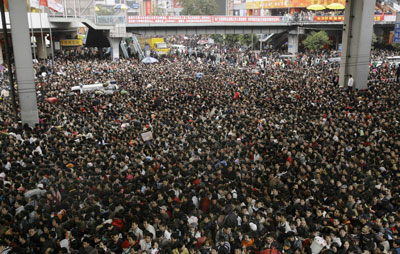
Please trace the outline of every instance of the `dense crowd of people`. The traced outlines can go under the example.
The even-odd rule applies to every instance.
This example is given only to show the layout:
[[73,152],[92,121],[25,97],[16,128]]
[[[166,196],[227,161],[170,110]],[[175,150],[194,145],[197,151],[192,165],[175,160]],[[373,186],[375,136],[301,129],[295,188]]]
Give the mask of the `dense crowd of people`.
[[[0,253],[89,253],[206,254],[210,253],[313,254],[375,254],[400,253],[400,217],[399,162],[400,136],[399,85],[394,79],[395,71],[387,64],[371,68],[371,81],[367,90],[343,89],[338,86],[338,64],[324,61],[317,65],[313,60],[323,55],[301,55],[294,61],[279,59],[278,53],[268,53],[262,68],[253,69],[251,57],[243,56],[250,61],[244,69],[235,52],[223,52],[220,64],[188,58],[167,57],[156,64],[146,65],[129,58],[113,61],[83,55],[59,57],[51,68],[40,61],[34,67],[41,76],[38,92],[39,124],[31,128],[14,121],[8,97],[4,97],[0,103]],[[105,83],[114,79],[120,88],[111,95],[97,92],[71,93],[71,87],[82,84]],[[50,97],[57,97],[54,102],[45,101]],[[375,55],[387,54],[376,50]]]

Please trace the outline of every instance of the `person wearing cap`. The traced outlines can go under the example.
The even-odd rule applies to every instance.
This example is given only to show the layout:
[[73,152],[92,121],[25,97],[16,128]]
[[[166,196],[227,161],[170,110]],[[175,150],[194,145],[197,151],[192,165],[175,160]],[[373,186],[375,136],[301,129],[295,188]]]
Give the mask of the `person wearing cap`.
[[161,219],[164,220],[168,220],[169,218],[169,216],[167,212],[168,208],[167,210],[167,206],[164,205],[160,207],[160,211]]

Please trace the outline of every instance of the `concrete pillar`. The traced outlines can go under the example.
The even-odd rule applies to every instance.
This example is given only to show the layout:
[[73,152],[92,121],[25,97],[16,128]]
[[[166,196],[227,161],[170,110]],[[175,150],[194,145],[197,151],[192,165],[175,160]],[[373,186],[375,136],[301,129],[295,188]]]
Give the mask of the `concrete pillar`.
[[111,49],[112,49],[111,52],[112,60],[117,59],[119,59],[119,50],[121,39],[122,38],[110,38],[109,41],[110,41]]
[[293,34],[290,32],[289,31],[288,40],[288,52],[291,54],[297,54],[298,52],[298,45],[299,41],[298,34]]
[[[41,36],[37,36],[36,39],[36,45],[38,57],[38,59],[47,59],[47,49],[45,43],[46,42],[42,40]],[[44,40],[46,39],[44,38],[43,38]]]
[[33,126],[39,122],[37,104],[36,92],[34,80],[34,72],[32,62],[32,54],[28,21],[27,12],[27,4],[26,0],[14,0],[8,2],[11,26],[12,40],[17,78],[19,99],[21,111],[21,119],[23,124],[27,123],[31,126]]
[[341,88],[347,86],[349,76],[352,75],[354,80],[354,88],[361,89],[367,88],[371,46],[373,30],[374,14],[376,0],[347,0],[346,3],[345,17],[343,29],[342,44],[342,51],[339,78],[339,84]]

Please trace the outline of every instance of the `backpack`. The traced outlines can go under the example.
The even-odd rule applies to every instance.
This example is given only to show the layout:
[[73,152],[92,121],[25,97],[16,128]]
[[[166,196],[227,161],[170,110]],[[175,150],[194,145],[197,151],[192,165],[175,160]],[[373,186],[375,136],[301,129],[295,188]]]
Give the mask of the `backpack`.
[[224,221],[224,226],[230,227],[233,228],[237,226],[238,225],[237,216],[234,212],[231,212],[225,216]]

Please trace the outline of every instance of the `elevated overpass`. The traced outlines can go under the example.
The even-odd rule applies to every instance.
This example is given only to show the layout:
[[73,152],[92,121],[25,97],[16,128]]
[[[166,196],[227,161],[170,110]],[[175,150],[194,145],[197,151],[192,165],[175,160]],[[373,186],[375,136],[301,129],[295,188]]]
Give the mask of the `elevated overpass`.
[[[56,16],[48,15],[48,23],[55,27],[73,27],[79,22],[89,28],[87,42],[89,46],[113,47],[113,57],[119,57],[119,50],[122,38],[134,35],[149,36],[155,36],[209,34],[271,34],[288,33],[289,49],[292,53],[297,52],[298,46],[298,35],[304,33],[305,30],[332,30],[341,31],[343,28],[344,16],[312,16],[305,19],[299,20],[293,17],[281,16],[169,16],[83,16],[79,17],[75,16]],[[395,15],[382,15],[374,15],[374,23],[376,28],[393,29],[396,18]]]
[[[64,14],[60,16],[56,13],[29,13],[28,18],[30,30],[34,32],[36,37],[41,30],[48,33],[51,27],[53,31],[53,38],[60,39],[65,38],[65,33],[73,33],[77,28],[85,26],[89,28],[88,39],[89,45],[103,47],[114,47],[114,57],[119,57],[119,46],[122,38],[134,35],[149,36],[155,36],[209,34],[272,34],[287,33],[289,37],[289,42],[294,45],[293,52],[297,51],[296,40],[290,41],[291,36],[294,40],[297,35],[302,33],[306,30],[342,30],[344,17],[342,16],[314,16],[301,20],[297,20],[291,17],[277,16],[175,16],[81,16],[74,15],[70,16]],[[395,15],[375,15],[374,19],[375,28],[393,29],[396,18]],[[9,22],[8,12],[6,15],[7,24]]]
[[[56,32],[70,31],[83,26],[102,31],[112,31],[117,26],[127,27],[125,32],[147,36],[162,35],[183,35],[206,34],[241,34],[246,33],[265,34],[278,33],[287,31],[297,27],[302,27],[303,29],[336,30],[341,30],[343,25],[343,16],[314,16],[304,20],[295,20],[291,17],[277,16],[213,16],[75,16],[58,16],[53,13],[28,13],[29,27],[36,32],[40,30],[49,31],[50,27]],[[384,27],[393,28],[395,23],[396,15],[374,15],[375,27]],[[6,21],[9,25],[9,15],[6,11]],[[0,21],[0,29],[2,25]]]
[[[288,31],[298,27],[305,29],[334,30],[342,30],[343,24],[343,16],[315,16],[305,20],[295,20],[291,18],[279,16],[259,17],[250,16],[246,17],[234,16],[127,16],[126,27],[127,32],[135,33],[147,36],[162,35],[180,35],[184,34],[188,35],[199,34],[241,34],[245,33],[264,34],[278,33]],[[375,18],[375,26],[382,27],[394,27],[395,19],[395,15],[377,15]]]
[[[72,17],[59,17],[48,15],[48,21],[55,27],[74,27],[79,22],[90,28],[97,30],[110,31],[118,24],[125,26],[127,33],[139,34],[144,36],[167,35],[183,35],[206,34],[241,34],[246,33],[265,34],[285,32],[299,26],[305,29],[314,29],[341,30],[343,25],[343,16],[315,16],[305,20],[295,20],[290,17],[276,16],[260,16],[262,17],[248,16],[244,17],[238,16],[94,16]],[[395,15],[375,15],[375,26],[380,27],[394,27],[395,19]]]

